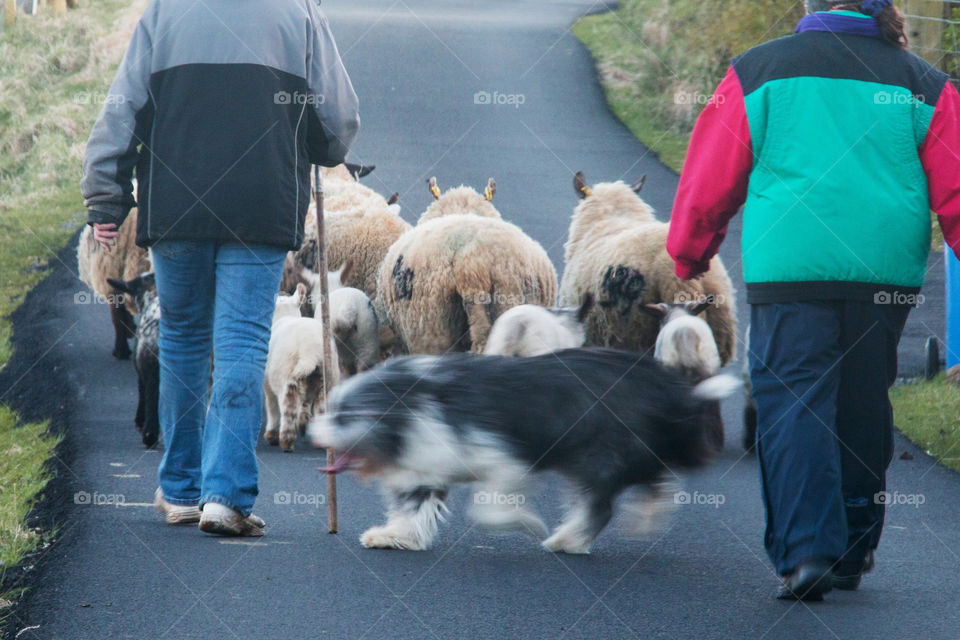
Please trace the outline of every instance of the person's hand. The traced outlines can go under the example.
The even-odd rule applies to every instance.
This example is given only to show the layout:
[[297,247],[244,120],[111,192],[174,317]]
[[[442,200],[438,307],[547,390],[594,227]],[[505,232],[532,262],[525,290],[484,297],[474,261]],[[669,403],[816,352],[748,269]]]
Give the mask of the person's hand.
[[94,238],[106,251],[110,251],[116,242],[116,237],[118,234],[116,223],[93,223],[94,233]]

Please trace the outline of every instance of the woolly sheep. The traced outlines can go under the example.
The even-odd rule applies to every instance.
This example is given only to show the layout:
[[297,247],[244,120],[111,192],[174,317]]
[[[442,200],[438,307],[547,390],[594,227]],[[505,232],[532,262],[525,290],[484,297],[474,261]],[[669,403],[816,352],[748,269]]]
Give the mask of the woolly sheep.
[[706,321],[712,329],[722,364],[726,365],[735,355],[736,320],[733,286],[719,257],[712,259],[710,270],[700,279],[685,281],[674,276],[674,265],[665,248],[668,225],[654,219],[653,210],[637,195],[644,181],[632,187],[620,182],[587,186],[582,173],[577,172],[574,181],[574,188],[582,200],[574,211],[565,248],[566,265],[560,289],[560,305],[573,305],[588,291],[596,296],[597,304],[587,319],[587,344],[639,351],[646,351],[654,346],[658,330],[656,320],[641,311],[643,305],[654,303],[712,302],[706,312]]
[[379,270],[376,305],[381,320],[395,333],[399,349],[408,353],[440,354],[449,350],[483,352],[492,323],[507,309],[524,304],[550,305],[554,303],[557,287],[556,273],[544,249],[515,225],[505,222],[490,202],[495,191],[495,184],[491,178],[484,196],[463,186],[441,195],[434,178],[430,180],[431,189],[436,199],[421,217],[417,225],[398,239],[389,249]]
[[[710,303],[705,302],[699,303],[690,302],[681,304],[658,303],[645,305],[642,310],[660,321],[660,329],[656,337],[654,357],[668,367],[675,369],[695,382],[700,382],[718,374],[721,368],[720,357],[712,332],[708,324],[698,316],[710,307]],[[715,448],[722,449],[724,441],[724,429],[720,404],[716,402],[712,405],[707,431],[708,437]]]
[[583,323],[593,304],[593,295],[586,294],[580,308],[547,308],[535,305],[521,305],[507,310],[496,320],[489,334],[484,352],[487,355],[500,355],[518,357],[530,357],[570,348],[582,347],[586,337]]
[[94,238],[92,226],[86,225],[81,232],[77,248],[77,256],[79,277],[99,298],[108,302],[114,331],[113,356],[119,359],[129,359],[131,352],[127,340],[135,335],[135,325],[132,316],[139,311],[133,296],[118,294],[108,283],[109,278],[121,281],[130,281],[152,269],[148,251],[135,244],[137,220],[137,209],[133,208],[124,222],[119,228],[115,243],[109,251],[103,249]]
[[336,346],[332,336],[324,339],[321,322],[313,318],[300,316],[300,309],[307,297],[307,287],[300,283],[292,296],[279,296],[276,305],[268,351],[264,390],[267,420],[264,438],[272,445],[279,444],[284,451],[293,451],[298,432],[302,434],[308,421],[314,414],[321,396],[323,381],[322,369],[324,349],[330,349],[332,364],[330,385],[335,385],[339,380]]
[[160,430],[158,409],[159,401],[159,377],[160,373],[158,341],[159,337],[160,305],[157,295],[154,274],[149,272],[127,281],[110,278],[106,279],[112,289],[128,296],[134,300],[139,308],[138,321],[135,334],[135,352],[134,363],[138,378],[138,403],[136,413],[135,424],[141,435],[143,444],[149,448],[157,443]]
[[[354,180],[343,164],[325,173],[324,188],[324,223],[326,258],[329,269],[338,269],[348,259],[352,259],[356,267],[350,278],[343,281],[345,285],[361,289],[372,299],[376,294],[376,274],[385,253],[397,238],[412,227],[400,217],[395,194],[388,200]],[[316,268],[316,203],[312,201],[306,217],[304,242],[300,249],[288,255],[287,266],[281,286],[281,291],[288,293],[293,291],[298,281],[298,272],[304,268]],[[367,174],[358,171],[360,177]]]
[[[336,341],[341,380],[373,367],[380,360],[380,333],[379,322],[370,298],[361,290],[349,287],[342,287],[330,292],[330,320],[331,330]],[[315,314],[319,318],[319,308]]]

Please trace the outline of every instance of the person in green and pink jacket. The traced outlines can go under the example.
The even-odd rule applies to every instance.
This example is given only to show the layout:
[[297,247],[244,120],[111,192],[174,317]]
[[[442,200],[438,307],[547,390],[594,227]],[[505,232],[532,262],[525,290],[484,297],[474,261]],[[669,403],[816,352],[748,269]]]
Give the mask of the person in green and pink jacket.
[[919,302],[931,241],[930,210],[936,212],[947,244],[960,255],[960,96],[946,75],[906,50],[903,15],[888,0],[806,0],[807,12],[793,35],[762,44],[736,58],[695,126],[675,201],[667,244],[678,277],[691,280],[705,272],[725,237],[728,222],[743,204],[742,263],[751,315],[749,364],[758,414],[757,447],[767,519],[765,547],[783,581],[779,598],[818,600],[832,588],[857,589],[863,573],[871,568],[884,521],[885,473],[891,459],[893,418],[888,391],[897,373],[897,345],[910,308]]

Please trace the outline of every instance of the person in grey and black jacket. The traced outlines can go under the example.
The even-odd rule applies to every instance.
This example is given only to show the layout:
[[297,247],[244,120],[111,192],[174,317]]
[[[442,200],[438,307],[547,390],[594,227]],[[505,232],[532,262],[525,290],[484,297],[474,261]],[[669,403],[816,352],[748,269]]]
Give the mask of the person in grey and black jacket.
[[[333,166],[342,162],[359,129],[358,100],[344,68],[328,24],[313,0],[152,0],[140,20],[87,145],[82,190],[94,236],[108,250],[131,208],[137,205],[137,245],[151,247],[160,304],[160,420],[166,450],[159,468],[156,505],[170,523],[200,522],[201,530],[228,535],[263,535],[264,522],[250,513],[257,494],[256,444],[261,421],[263,376],[272,316],[286,251],[300,246],[310,194],[310,165]],[[214,356],[212,387],[208,388],[211,350]],[[138,186],[135,198],[131,181],[135,172]]]

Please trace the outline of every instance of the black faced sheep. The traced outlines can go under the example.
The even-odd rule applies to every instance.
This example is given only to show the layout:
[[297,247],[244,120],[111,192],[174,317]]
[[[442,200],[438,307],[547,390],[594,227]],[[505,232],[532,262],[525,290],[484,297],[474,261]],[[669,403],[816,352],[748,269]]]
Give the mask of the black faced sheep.
[[658,322],[641,310],[645,304],[659,303],[712,302],[706,311],[706,321],[712,330],[722,364],[726,365],[735,356],[736,322],[733,286],[719,257],[712,259],[708,273],[698,280],[684,281],[674,275],[674,265],[665,247],[669,224],[656,221],[651,208],[637,195],[643,181],[632,187],[620,182],[587,186],[581,172],[576,174],[573,187],[582,200],[574,211],[565,248],[566,264],[560,288],[560,305],[576,305],[585,293],[593,293],[598,303],[586,322],[588,344],[643,352],[653,347],[658,333]]

